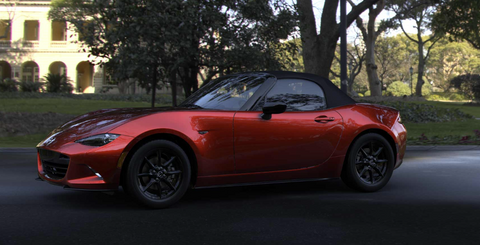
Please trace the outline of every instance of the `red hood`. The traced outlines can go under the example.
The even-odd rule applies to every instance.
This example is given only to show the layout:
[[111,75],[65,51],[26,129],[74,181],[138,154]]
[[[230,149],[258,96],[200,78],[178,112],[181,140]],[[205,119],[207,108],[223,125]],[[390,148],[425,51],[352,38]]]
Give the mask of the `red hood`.
[[[148,115],[165,111],[179,110],[179,108],[167,107],[161,107],[159,108],[130,108],[108,109],[100,110],[88,113],[75,118],[65,123],[52,131],[48,138],[39,143],[38,146],[54,147],[53,145],[59,146],[64,144],[70,142],[90,136],[109,132],[111,130],[131,120]],[[186,108],[180,108],[184,110]]]

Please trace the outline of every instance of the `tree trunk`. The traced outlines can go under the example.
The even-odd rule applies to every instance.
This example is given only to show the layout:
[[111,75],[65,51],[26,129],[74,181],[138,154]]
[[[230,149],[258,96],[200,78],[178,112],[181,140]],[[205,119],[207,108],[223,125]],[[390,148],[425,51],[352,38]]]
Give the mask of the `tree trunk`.
[[382,96],[382,83],[379,78],[377,71],[378,67],[375,60],[375,43],[379,34],[379,33],[383,32],[383,29],[376,30],[375,27],[376,18],[382,11],[385,5],[383,0],[378,2],[378,3],[376,8],[370,7],[369,12],[369,18],[366,29],[363,25],[363,22],[361,18],[357,18],[357,27],[361,30],[362,34],[366,47],[366,68],[371,94],[371,96]]
[[417,46],[418,48],[419,57],[418,70],[417,82],[416,86],[415,95],[421,97],[422,95],[422,87],[424,83],[423,79],[425,63],[424,50],[424,43],[422,39],[421,34],[421,32],[419,32],[420,34],[418,35],[419,41]]
[[382,96],[382,85],[378,77],[377,70],[377,66],[375,62],[375,58],[374,51],[375,41],[372,41],[372,38],[369,32],[369,39],[366,43],[366,68],[371,94],[371,96]]
[[151,106],[152,108],[155,107],[155,102],[157,79],[157,67],[155,63],[152,67],[152,82],[151,80],[152,86],[152,97]]
[[[325,0],[321,18],[320,34],[318,36],[317,31],[315,17],[313,11],[312,0],[297,0],[297,6],[299,14],[300,31],[302,40],[303,53],[302,53],[306,72],[315,74],[327,78],[329,77],[330,69],[334,58],[336,45],[340,35],[340,30],[339,25],[336,21],[336,16],[339,0]],[[348,14],[346,26],[347,27],[364,11],[380,0],[364,0],[357,5],[355,5]]]
[[172,106],[175,107],[177,106],[177,89],[176,76],[176,72],[174,72],[172,71],[169,78],[171,87],[172,101]]
[[[330,68],[334,58],[335,50],[337,43],[338,37],[333,38],[337,24],[335,19],[327,18],[322,16],[322,26],[331,25],[329,29],[321,28],[322,32],[321,35],[317,35],[315,19],[311,0],[298,0],[297,5],[299,10],[300,20],[300,28],[302,40],[302,45],[303,51],[302,53],[306,72],[316,74],[328,78],[330,72]],[[333,11],[334,15],[335,15],[338,4],[338,0],[326,0],[325,5],[324,12]]]

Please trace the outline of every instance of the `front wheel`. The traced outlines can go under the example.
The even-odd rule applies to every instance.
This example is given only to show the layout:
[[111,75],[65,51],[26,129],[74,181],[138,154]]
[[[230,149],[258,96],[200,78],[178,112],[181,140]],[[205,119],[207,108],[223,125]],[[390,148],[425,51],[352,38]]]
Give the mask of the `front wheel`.
[[140,202],[152,208],[165,208],[179,201],[183,196],[187,190],[190,182],[191,173],[191,169],[188,157],[181,147],[170,141],[164,140],[154,140],[143,145],[134,153],[128,166],[126,182],[127,188],[132,196]]
[[390,145],[386,139],[380,135],[373,133],[369,133],[364,135],[363,135],[354,142],[348,155],[342,172],[342,179],[347,186],[360,191],[369,192],[374,192],[384,187],[388,182],[392,175],[394,166],[394,154]]

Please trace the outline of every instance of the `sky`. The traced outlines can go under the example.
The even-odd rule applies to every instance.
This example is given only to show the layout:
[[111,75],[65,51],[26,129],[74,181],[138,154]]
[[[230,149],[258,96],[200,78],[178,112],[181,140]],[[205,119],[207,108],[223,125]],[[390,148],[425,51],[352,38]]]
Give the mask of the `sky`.
[[[312,0],[313,7],[317,25],[317,29],[320,24],[320,18],[324,4],[324,0]],[[411,20],[402,21],[404,27],[407,33],[416,33],[415,27],[415,22]],[[383,10],[377,18],[377,20],[381,20],[390,18],[394,16],[395,12]],[[348,30],[348,35],[349,41],[355,38],[355,33],[353,30],[355,24],[352,24]],[[389,30],[387,35],[396,35],[402,32],[400,28],[396,30]],[[368,9],[361,16],[365,23],[367,22],[368,18]],[[351,7],[347,2],[347,14]],[[337,18],[339,21],[339,9],[337,12],[338,17]],[[355,0],[353,2],[359,2],[361,1]]]

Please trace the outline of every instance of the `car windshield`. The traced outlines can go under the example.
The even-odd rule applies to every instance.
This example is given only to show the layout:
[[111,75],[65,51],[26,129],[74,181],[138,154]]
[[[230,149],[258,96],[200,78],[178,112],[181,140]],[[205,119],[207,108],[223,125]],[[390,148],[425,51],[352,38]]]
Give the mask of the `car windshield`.
[[253,74],[241,74],[219,78],[210,82],[186,99],[180,106],[183,107],[192,107],[209,109],[230,110],[239,110],[263,83],[268,78],[272,76],[265,73],[255,73]]

